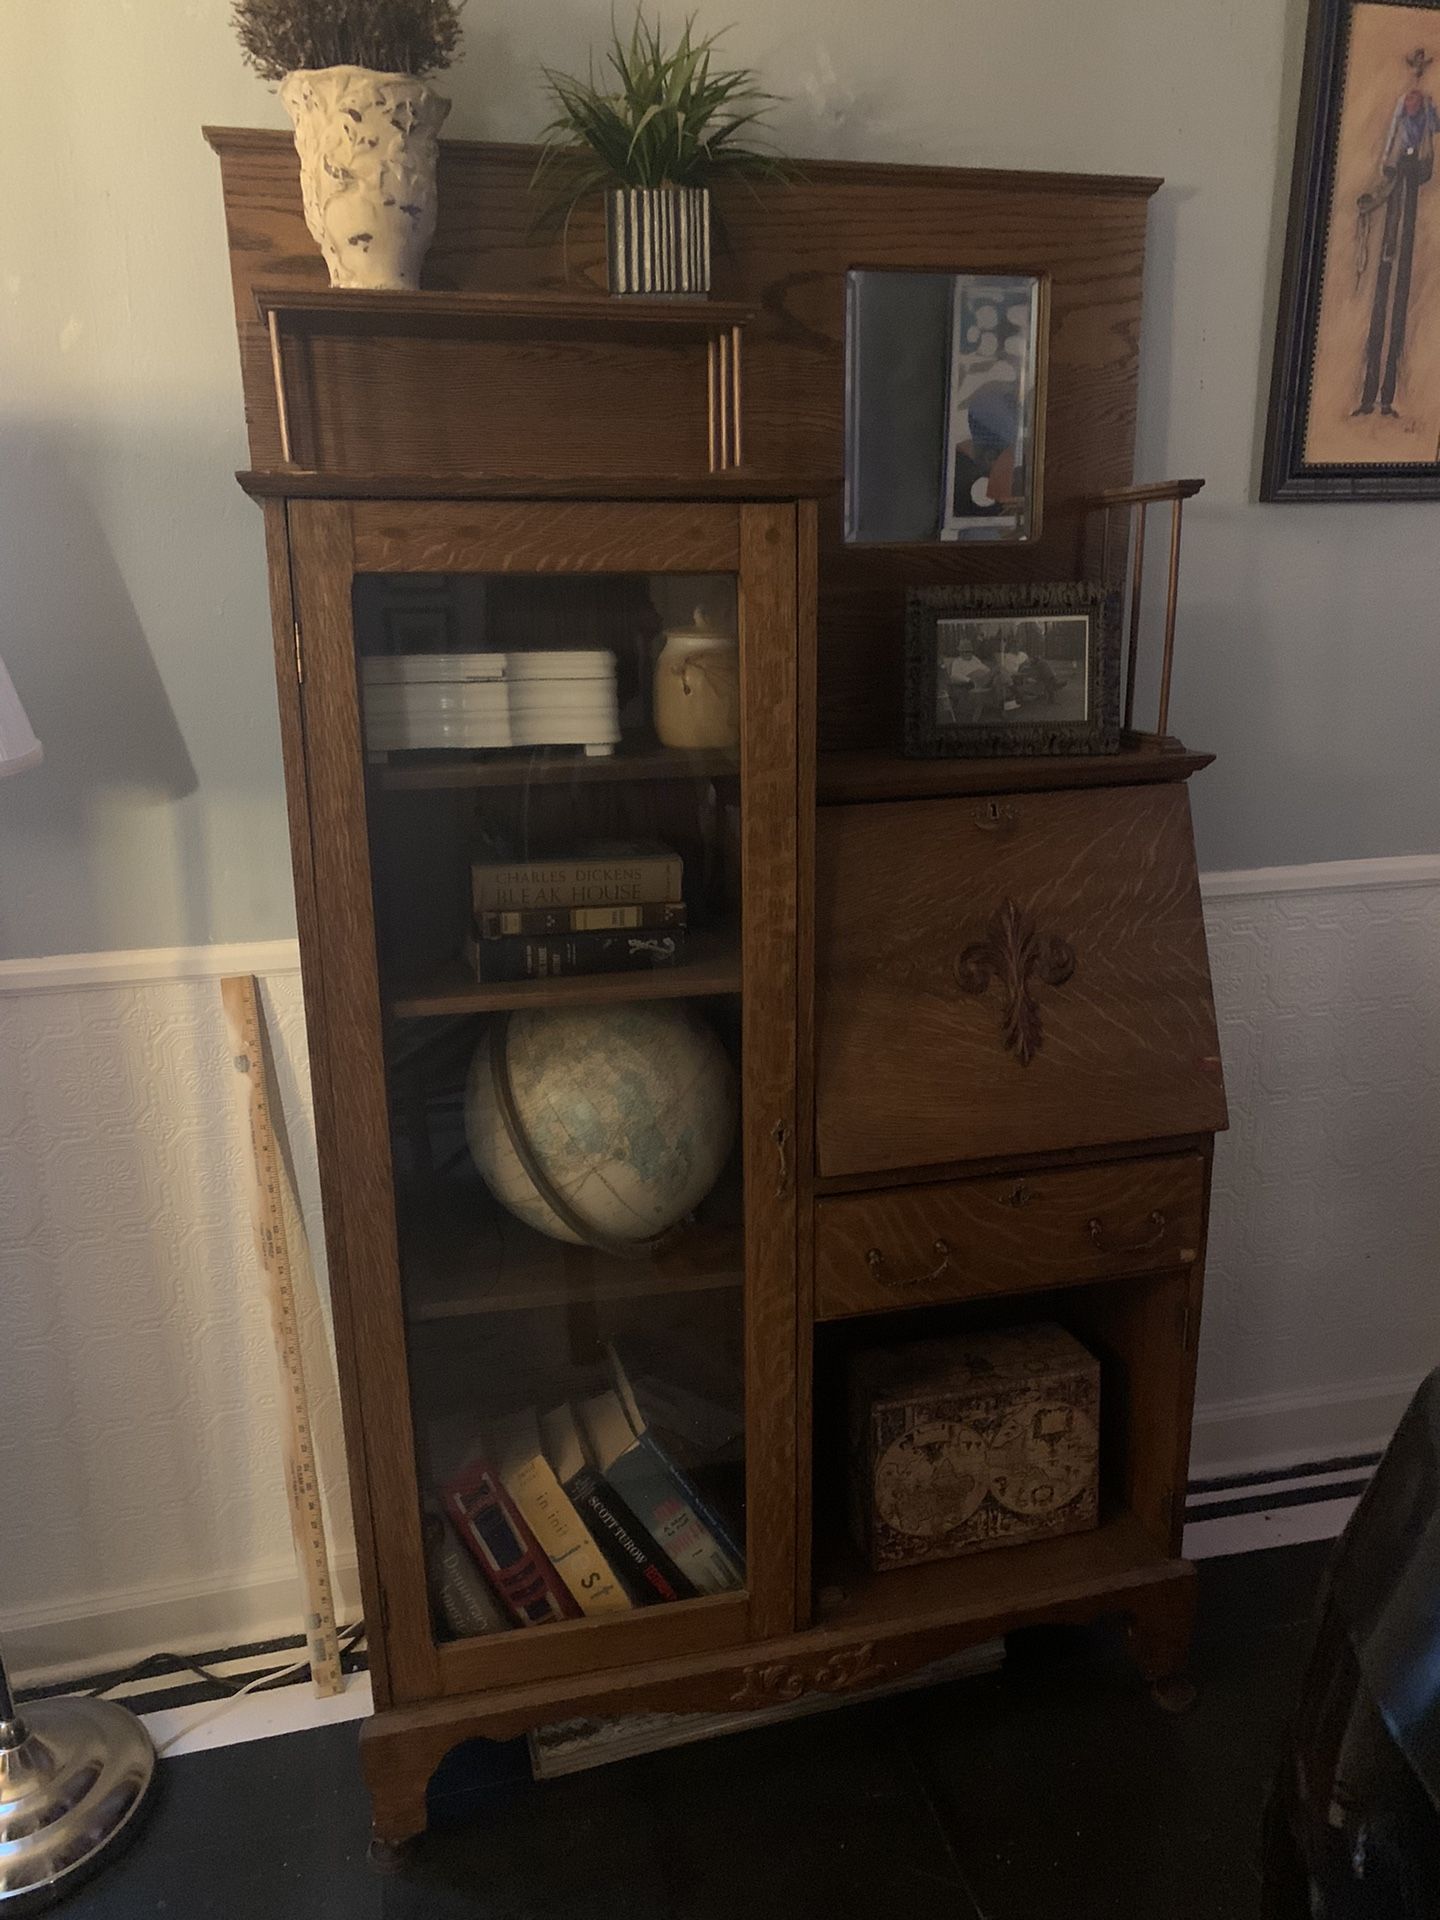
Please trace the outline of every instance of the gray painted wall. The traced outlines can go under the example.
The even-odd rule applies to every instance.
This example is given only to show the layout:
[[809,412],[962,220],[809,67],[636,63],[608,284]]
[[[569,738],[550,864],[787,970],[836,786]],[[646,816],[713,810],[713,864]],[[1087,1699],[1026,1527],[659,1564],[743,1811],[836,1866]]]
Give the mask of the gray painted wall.
[[[245,457],[216,165],[198,137],[201,121],[283,125],[279,102],[239,64],[222,0],[6,0],[0,25],[0,68],[14,79],[4,122],[4,177],[27,188],[9,197],[0,285],[0,647],[48,749],[43,770],[0,786],[0,956],[279,937],[293,926],[270,671],[259,518],[228,477]],[[1153,206],[1139,475],[1206,473],[1211,485],[1190,511],[1174,725],[1223,759],[1195,788],[1202,860],[1212,870],[1440,849],[1440,783],[1433,774],[1440,682],[1434,601],[1440,516],[1431,507],[1261,507],[1252,501],[1303,34],[1303,0],[1016,0],[1000,15],[980,0],[727,0],[704,17],[737,22],[727,46],[793,100],[777,124],[786,145],[819,155],[1164,174],[1169,184]],[[578,64],[609,21],[609,0],[565,0],[542,11],[494,2],[471,8],[467,60],[449,79],[455,136],[530,137],[542,119],[534,63]]]

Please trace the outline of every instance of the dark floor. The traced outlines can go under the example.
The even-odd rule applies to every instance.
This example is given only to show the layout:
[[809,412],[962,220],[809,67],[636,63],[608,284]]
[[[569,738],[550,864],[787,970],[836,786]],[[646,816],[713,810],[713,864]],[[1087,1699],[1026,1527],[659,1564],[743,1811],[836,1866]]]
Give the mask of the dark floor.
[[517,1777],[524,1750],[486,1750],[487,1785],[461,1755],[438,1785],[432,1830],[399,1875],[378,1876],[366,1864],[367,1820],[352,1724],[214,1751],[166,1763],[161,1802],[137,1846],[65,1909],[90,1920],[503,1920],[842,1920],[851,1915],[935,1915],[950,1920],[1256,1920],[1261,1803],[1305,1656],[1308,1610],[1327,1548],[1302,1546],[1203,1564],[1197,1708],[1181,1718],[1162,1714],[1107,1644],[1021,1647],[1003,1673],[642,1759],[537,1787]]

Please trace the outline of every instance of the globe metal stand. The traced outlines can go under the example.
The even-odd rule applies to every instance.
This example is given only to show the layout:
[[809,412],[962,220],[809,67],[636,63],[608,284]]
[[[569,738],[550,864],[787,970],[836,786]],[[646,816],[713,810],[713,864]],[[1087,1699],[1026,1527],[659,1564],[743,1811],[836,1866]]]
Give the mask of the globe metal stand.
[[145,1729],[131,1711],[113,1702],[79,1697],[61,1697],[33,1703],[20,1716],[0,1656],[0,1920],[35,1912],[64,1896],[132,1838],[155,1782],[155,1753]]

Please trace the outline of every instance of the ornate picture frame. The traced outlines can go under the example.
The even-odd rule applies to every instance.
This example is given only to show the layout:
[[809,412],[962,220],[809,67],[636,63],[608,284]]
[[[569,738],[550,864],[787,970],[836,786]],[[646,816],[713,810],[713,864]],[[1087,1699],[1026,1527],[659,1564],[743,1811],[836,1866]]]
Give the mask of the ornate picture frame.
[[903,749],[909,757],[923,758],[1112,753],[1120,746],[1121,603],[1119,593],[1091,583],[918,588],[907,594]]
[[1440,499],[1440,225],[1440,182],[1432,177],[1440,125],[1440,0],[1311,0],[1260,497],[1267,502]]

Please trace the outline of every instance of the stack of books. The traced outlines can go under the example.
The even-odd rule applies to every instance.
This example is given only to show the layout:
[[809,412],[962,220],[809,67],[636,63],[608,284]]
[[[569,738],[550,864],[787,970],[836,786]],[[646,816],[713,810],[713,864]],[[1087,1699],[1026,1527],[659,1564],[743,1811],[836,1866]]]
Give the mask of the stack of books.
[[535,650],[531,651],[404,654],[365,657],[363,664],[366,747],[373,753],[428,749],[488,749],[580,746],[589,755],[610,755],[620,737],[614,655],[608,650]]
[[727,1520],[681,1465],[686,1443],[664,1423],[682,1400],[691,1425],[729,1431],[723,1415],[684,1392],[666,1391],[629,1372],[613,1346],[607,1347],[608,1389],[541,1414],[531,1408],[494,1425],[443,1489],[446,1531],[430,1557],[438,1607],[450,1631],[470,1636],[504,1628],[629,1611],[633,1608],[737,1590],[744,1582],[744,1557]]
[[671,966],[684,956],[688,919],[683,896],[683,863],[679,854],[658,842],[596,843],[568,857],[533,861],[481,861],[472,866],[473,921],[465,958],[477,982],[490,983]]

